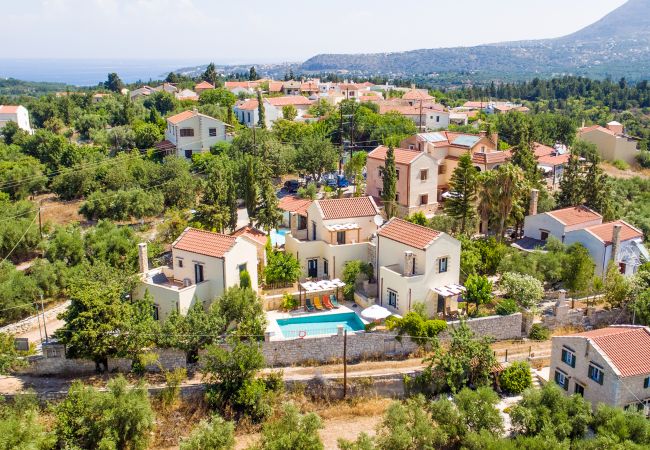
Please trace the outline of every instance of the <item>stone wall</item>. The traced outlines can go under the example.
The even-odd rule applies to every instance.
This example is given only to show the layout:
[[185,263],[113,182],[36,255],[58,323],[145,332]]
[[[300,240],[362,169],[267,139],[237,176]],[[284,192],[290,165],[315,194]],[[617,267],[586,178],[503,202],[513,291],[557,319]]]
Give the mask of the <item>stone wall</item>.
[[[18,322],[16,322],[0,328],[0,333],[5,333],[14,335],[23,333],[38,328],[40,319],[42,327],[43,314],[31,316]],[[45,311],[45,318],[46,322],[55,318],[66,309],[70,305],[70,301],[67,301],[62,304]]]
[[546,315],[542,317],[542,323],[551,330],[564,326],[573,326],[586,329],[597,328],[618,324],[627,324],[631,323],[631,316],[629,310],[622,308],[617,308],[609,310],[598,310],[591,308],[587,310],[583,308],[570,309],[566,308],[556,308],[555,313]]
[[[471,330],[479,336],[489,336],[496,340],[518,339],[522,337],[522,313],[517,313],[507,316],[491,316],[467,320],[466,323]],[[448,329],[439,335],[439,340],[448,340],[450,337],[450,329],[460,325],[458,320],[453,322],[448,322]]]

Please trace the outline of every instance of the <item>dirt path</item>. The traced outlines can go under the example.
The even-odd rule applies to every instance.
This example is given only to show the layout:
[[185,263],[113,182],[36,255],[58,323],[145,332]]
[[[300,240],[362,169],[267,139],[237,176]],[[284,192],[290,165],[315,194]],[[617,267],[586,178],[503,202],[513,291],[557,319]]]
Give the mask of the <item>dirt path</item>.
[[[371,436],[376,434],[375,429],[382,419],[382,414],[374,416],[365,416],[336,418],[323,420],[324,427],[319,432],[326,450],[334,450],[338,449],[337,440],[341,438],[348,440],[355,440],[361,432],[365,432]],[[236,441],[235,450],[244,450],[259,440],[259,433],[245,434],[236,437]]]

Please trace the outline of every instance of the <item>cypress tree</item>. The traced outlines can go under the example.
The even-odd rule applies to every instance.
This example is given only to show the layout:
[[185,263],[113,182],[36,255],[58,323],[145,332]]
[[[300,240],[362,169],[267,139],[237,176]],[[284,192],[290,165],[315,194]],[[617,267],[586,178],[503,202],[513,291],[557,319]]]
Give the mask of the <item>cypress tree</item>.
[[249,81],[255,81],[259,79],[259,77],[254,66],[252,66],[249,71]]
[[466,153],[460,157],[458,166],[455,169],[449,182],[451,195],[453,196],[446,201],[445,210],[449,216],[454,218],[460,225],[460,229],[461,233],[465,233],[467,228],[468,222],[475,217],[475,206],[477,186],[477,170],[473,167],[470,153]]
[[268,233],[272,229],[280,225],[282,218],[282,214],[278,207],[278,201],[275,188],[273,184],[269,173],[265,173],[260,188],[260,197],[255,217],[255,225]]
[[257,208],[257,181],[255,171],[255,159],[249,155],[244,158],[246,158],[243,170],[242,184],[244,193],[244,200],[250,222],[251,224]]
[[385,160],[385,165],[383,169],[383,181],[382,198],[384,205],[384,210],[388,219],[389,219],[395,216],[397,211],[396,198],[396,184],[397,180],[394,150],[392,144],[388,149]]
[[267,128],[266,127],[265,118],[265,113],[263,101],[261,91],[259,90],[257,91],[258,111],[258,126],[263,129]]
[[557,196],[557,206],[561,208],[572,206],[576,206],[582,203],[583,199],[583,180],[581,176],[581,167],[579,157],[572,152],[566,165],[559,184],[559,192]]

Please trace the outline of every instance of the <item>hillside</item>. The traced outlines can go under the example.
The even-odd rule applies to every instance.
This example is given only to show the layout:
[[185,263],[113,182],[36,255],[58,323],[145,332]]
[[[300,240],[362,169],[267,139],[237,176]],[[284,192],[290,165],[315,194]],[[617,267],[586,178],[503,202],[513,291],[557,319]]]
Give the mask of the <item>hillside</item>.
[[346,70],[356,74],[383,74],[400,75],[455,72],[481,72],[487,74],[503,73],[505,67],[510,75],[530,76],[563,73],[597,76],[626,76],[630,78],[641,78],[650,76],[650,0],[630,0],[600,20],[572,34],[556,39],[510,42],[464,47],[425,49],[394,53],[366,54],[323,54],[312,57],[299,67],[303,72],[317,72]]

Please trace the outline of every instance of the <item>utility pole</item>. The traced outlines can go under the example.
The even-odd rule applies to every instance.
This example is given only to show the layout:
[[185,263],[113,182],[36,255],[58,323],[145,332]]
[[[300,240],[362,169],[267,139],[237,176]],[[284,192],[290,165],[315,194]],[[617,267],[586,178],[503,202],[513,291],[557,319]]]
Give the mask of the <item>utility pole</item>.
[[39,333],[41,344],[43,341],[43,336],[41,326],[40,313],[38,313],[38,303],[37,306],[37,319],[39,331]]
[[39,223],[39,230],[41,240],[43,238],[42,225],[42,221],[41,206],[39,201],[38,217]]
[[49,341],[46,327],[45,312],[44,308],[43,295],[41,294],[40,296],[42,312],[43,316],[43,324],[45,336],[45,339],[46,343]]
[[347,395],[347,329],[344,330],[343,354],[343,366],[344,370],[343,391],[343,398],[345,399]]
[[339,131],[340,139],[340,144],[341,150],[340,148],[339,169],[339,173],[342,173],[342,165],[344,150],[343,129],[343,107],[342,103],[339,103],[340,115]]

